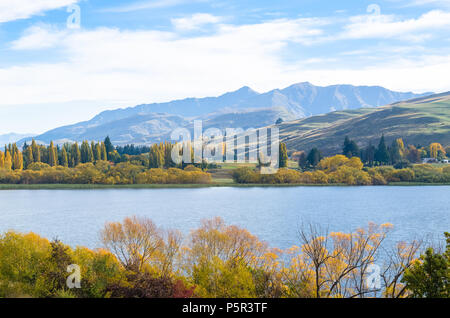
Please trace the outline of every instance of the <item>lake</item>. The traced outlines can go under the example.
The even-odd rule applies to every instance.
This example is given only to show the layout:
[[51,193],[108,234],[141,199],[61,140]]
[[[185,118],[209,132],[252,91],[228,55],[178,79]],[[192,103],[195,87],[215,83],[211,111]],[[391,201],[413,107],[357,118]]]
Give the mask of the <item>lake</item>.
[[133,215],[150,217],[157,225],[167,228],[176,228],[186,233],[199,226],[202,219],[220,216],[229,224],[235,224],[246,228],[251,232],[274,247],[287,248],[293,245],[298,245],[297,232],[302,221],[318,223],[334,231],[350,231],[373,222],[379,224],[387,222],[394,224],[395,228],[391,236],[391,241],[409,240],[414,238],[431,235],[435,238],[443,238],[443,231],[450,231],[450,186],[378,186],[376,187],[262,187],[246,188],[230,187],[183,189],[110,189],[88,190],[10,190],[0,191],[0,233],[10,229],[22,232],[32,231],[50,239],[57,238],[67,244],[74,246],[80,245],[92,248],[101,246],[98,235],[99,231],[107,221],[121,221],[124,217]]

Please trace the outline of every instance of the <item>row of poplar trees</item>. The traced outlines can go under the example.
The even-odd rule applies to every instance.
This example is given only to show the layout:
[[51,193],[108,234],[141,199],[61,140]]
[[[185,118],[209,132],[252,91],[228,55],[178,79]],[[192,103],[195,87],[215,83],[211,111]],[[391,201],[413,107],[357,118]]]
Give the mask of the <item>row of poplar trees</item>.
[[16,144],[10,144],[5,147],[4,151],[0,151],[0,169],[17,170],[27,169],[32,163],[44,163],[50,166],[55,166],[74,167],[81,163],[95,162],[101,160],[108,160],[109,153],[115,149],[107,136],[104,142],[93,142],[83,141],[80,146],[76,143],[71,144],[67,143],[61,146],[56,146],[51,141],[49,146],[38,145],[33,138],[31,145],[24,144],[21,152]]

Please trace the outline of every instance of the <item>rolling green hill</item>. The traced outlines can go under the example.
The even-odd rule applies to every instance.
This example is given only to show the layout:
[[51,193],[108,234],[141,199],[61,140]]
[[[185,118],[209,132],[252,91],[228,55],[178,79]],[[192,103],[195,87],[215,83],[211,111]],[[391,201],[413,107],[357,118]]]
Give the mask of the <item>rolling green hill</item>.
[[279,126],[281,140],[286,143],[290,151],[302,150],[307,151],[314,147],[319,148],[325,156],[341,152],[342,145],[346,135],[357,142],[360,147],[366,146],[370,143],[377,146],[380,136],[384,134],[389,144],[393,139],[401,137],[409,144],[427,145],[432,142],[438,142],[445,146],[450,145],[450,92],[410,100],[376,108],[364,108],[356,110],[340,111],[284,123]]

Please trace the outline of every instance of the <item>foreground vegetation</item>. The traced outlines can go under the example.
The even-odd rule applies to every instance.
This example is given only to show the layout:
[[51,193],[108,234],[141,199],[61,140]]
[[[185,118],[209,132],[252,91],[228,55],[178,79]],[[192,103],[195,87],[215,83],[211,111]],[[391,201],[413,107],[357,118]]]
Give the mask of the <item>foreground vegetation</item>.
[[[33,233],[23,234],[9,231],[0,236],[0,297],[185,297],[334,297],[449,297],[449,273],[450,237],[447,233],[447,247],[445,251],[428,248],[419,258],[423,243],[418,241],[400,242],[390,249],[384,243],[392,228],[390,224],[377,225],[371,224],[366,229],[359,229],[352,233],[327,232],[314,225],[308,225],[300,228],[299,245],[284,251],[270,247],[246,230],[235,226],[228,226],[219,218],[203,221],[201,227],[193,231],[186,238],[177,230],[161,230],[150,219],[133,217],[117,223],[107,223],[100,233],[104,248],[93,250],[82,247],[72,248],[56,240],[51,242]],[[373,273],[372,264],[380,265],[379,285],[367,286],[367,279]],[[79,288],[69,288],[68,281],[73,283],[70,269],[79,266],[81,275]]]

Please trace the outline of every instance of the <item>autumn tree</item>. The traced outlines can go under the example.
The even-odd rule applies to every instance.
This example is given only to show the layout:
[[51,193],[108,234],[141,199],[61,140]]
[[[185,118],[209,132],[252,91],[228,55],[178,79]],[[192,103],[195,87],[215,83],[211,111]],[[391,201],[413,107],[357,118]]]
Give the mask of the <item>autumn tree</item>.
[[21,152],[19,150],[16,144],[14,142],[11,147],[12,165],[12,169],[15,170],[22,170],[23,168],[23,156]]
[[32,148],[31,146],[27,146],[24,150],[24,167],[26,168],[31,164],[34,162],[33,151],[32,153]]
[[71,158],[70,165],[71,167],[75,167],[79,164],[81,163],[81,153],[77,142],[76,141],[73,145],[72,143],[70,154],[70,160]]
[[106,150],[107,158],[109,161],[110,157],[110,154],[114,152],[115,149],[111,141],[109,136],[107,136],[104,141],[104,143]]
[[149,157],[149,167],[152,168],[162,168],[164,165],[164,155],[163,150],[162,150],[160,145],[154,144],[152,146],[150,150]]
[[59,158],[60,164],[61,166],[68,167],[69,165],[68,155],[65,147],[62,147],[62,149],[60,155],[60,160]]
[[93,162],[93,155],[91,147],[88,141],[83,141],[81,147],[80,151],[81,155],[81,161],[82,163]]
[[417,163],[421,161],[421,155],[419,150],[413,145],[408,145],[408,147],[406,151],[406,158],[409,162],[413,163]]
[[108,160],[108,155],[107,155],[108,153],[104,142],[102,142],[101,145],[101,160],[106,161]]
[[146,263],[155,255],[157,251],[163,244],[163,240],[161,236],[161,232],[151,220],[146,218],[139,218],[135,216],[133,217],[124,219],[123,223],[117,222],[107,223],[101,233],[101,239],[106,248],[110,250],[118,259],[125,268],[137,272],[142,271]]
[[9,150],[6,150],[6,153],[4,161],[4,167],[6,170],[10,170],[12,169],[13,161],[12,163],[12,158],[10,153]]
[[51,141],[49,146],[48,149],[48,164],[53,167],[58,165],[58,157],[57,150],[53,143],[53,141]]
[[34,139],[32,139],[31,149],[33,154],[33,162],[41,162],[40,152],[40,148],[39,147]]
[[5,165],[5,157],[3,152],[1,150],[0,153],[0,169],[4,169]]
[[94,157],[95,161],[97,161],[102,160],[102,156],[101,153],[102,153],[100,144],[98,143],[96,143],[94,147]]
[[440,143],[431,143],[429,146],[429,154],[431,158],[439,159],[443,159],[444,158],[446,154],[445,150]]

